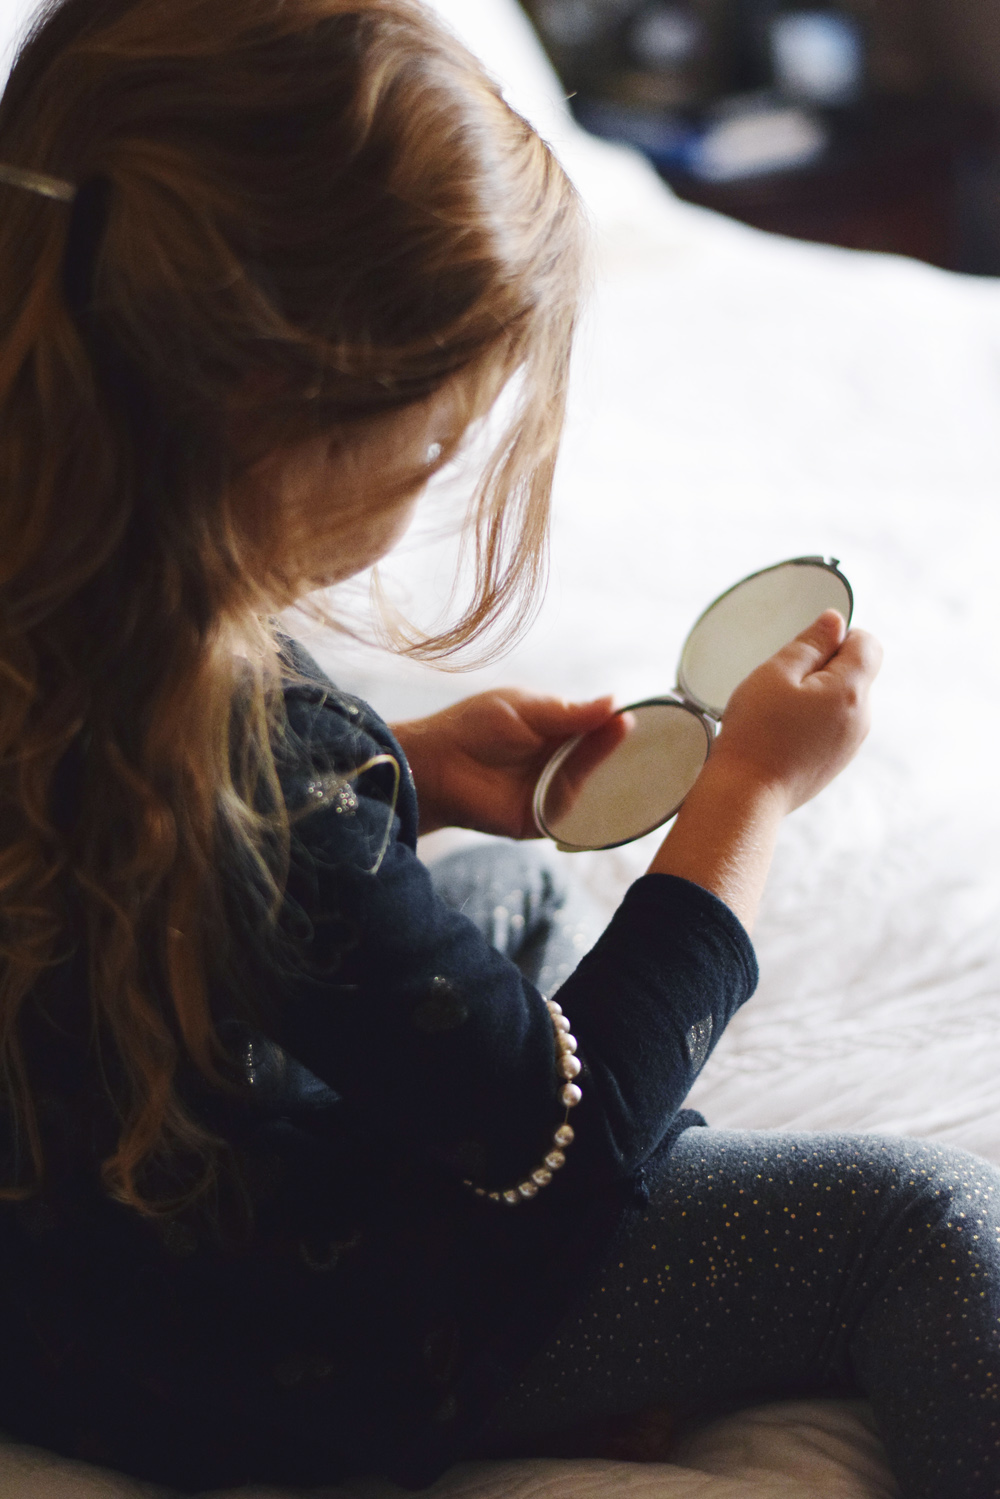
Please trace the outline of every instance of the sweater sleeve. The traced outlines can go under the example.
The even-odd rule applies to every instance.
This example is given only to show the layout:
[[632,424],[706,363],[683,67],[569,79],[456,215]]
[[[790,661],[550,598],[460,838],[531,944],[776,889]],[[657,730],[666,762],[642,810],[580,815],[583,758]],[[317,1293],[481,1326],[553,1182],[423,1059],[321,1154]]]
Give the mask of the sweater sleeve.
[[[550,1017],[540,993],[466,919],[440,899],[415,851],[415,800],[402,753],[381,721],[340,695],[313,702],[296,718],[298,737],[309,745],[309,768],[285,780],[295,834],[287,904],[295,954],[268,1004],[271,1037],[337,1094],[364,1128],[416,1150],[449,1172],[491,1188],[506,1188],[538,1164],[562,1115]],[[656,874],[637,881],[599,942],[561,989],[559,997],[579,1042],[584,1099],[571,1119],[577,1136],[560,1189],[583,1190],[632,1175],[671,1127],[712,1044],[756,985],[757,969],[750,941],[732,912],[712,895],[686,881]]]

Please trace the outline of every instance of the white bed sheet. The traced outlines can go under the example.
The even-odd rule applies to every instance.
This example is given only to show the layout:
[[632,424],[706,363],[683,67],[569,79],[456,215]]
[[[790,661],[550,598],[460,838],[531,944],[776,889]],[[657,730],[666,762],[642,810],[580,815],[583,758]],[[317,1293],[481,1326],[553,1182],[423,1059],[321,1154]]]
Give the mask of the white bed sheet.
[[[893,1129],[944,1138],[1000,1161],[1000,802],[998,795],[1000,592],[996,577],[1000,522],[1000,282],[958,277],[902,259],[832,250],[766,236],[676,201],[642,162],[576,133],[564,113],[549,130],[585,190],[602,248],[597,288],[583,337],[556,497],[551,588],[536,627],[506,661],[462,679],[326,638],[313,647],[340,680],[368,694],[386,714],[404,716],[502,680],[578,696],[615,689],[622,701],[671,687],[682,638],[705,603],[729,583],[771,560],[820,552],[839,556],[856,588],[858,622],[878,632],[887,647],[872,736],[855,765],[821,798],[787,821],[757,934],[763,974],[760,994],[729,1030],[693,1094],[715,1123],[755,1127]],[[623,851],[569,857],[611,904],[648,859],[656,837]],[[493,67],[502,17],[516,34],[513,0],[439,0],[475,39],[489,13]],[[400,549],[398,575],[417,578],[413,603],[439,589],[442,562],[418,534]],[[534,117],[550,118],[552,83]]]
[[[575,697],[614,689],[622,701],[669,687],[685,631],[709,598],[746,572],[786,556],[820,552],[840,556],[857,592],[857,621],[878,631],[888,648],[873,734],[856,764],[819,800],[787,821],[756,936],[763,971],[759,995],[729,1029],[691,1098],[715,1124],[762,1128],[894,1130],[948,1140],[1000,1162],[1000,814],[998,792],[1000,596],[996,579],[1000,517],[1000,287],[895,259],[806,246],[759,234],[677,202],[640,160],[581,136],[514,0],[436,0],[560,152],[586,197],[601,248],[595,293],[581,344],[556,500],[551,588],[535,629],[505,662],[465,677],[446,676],[328,636],[311,646],[342,683],[366,694],[389,717],[427,711],[492,682],[514,682]],[[525,1463],[458,1468],[433,1490],[444,1499],[586,1499],[595,1494],[651,1499],[811,1499],[815,1495],[873,1499],[893,1492],[861,1405],[811,1401],[738,1415],[703,1433],[669,1464]],[[12,1446],[0,1453],[0,1495],[44,1499],[151,1493],[125,1481]],[[650,855],[650,841],[612,854],[577,856],[575,865],[610,908]],[[395,559],[417,606],[437,591],[449,549],[423,544],[419,530]],[[385,1485],[361,1485],[355,1499],[383,1499]]]

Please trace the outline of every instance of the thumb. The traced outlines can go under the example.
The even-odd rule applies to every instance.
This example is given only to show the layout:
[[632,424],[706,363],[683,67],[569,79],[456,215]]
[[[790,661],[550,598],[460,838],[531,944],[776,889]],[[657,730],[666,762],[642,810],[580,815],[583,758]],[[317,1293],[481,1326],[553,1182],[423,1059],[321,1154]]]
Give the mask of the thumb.
[[559,739],[590,731],[599,727],[613,714],[613,698],[609,695],[584,703],[568,703],[556,698],[527,698],[518,705],[518,710],[525,723],[536,733],[547,739]]
[[822,669],[837,653],[843,643],[847,633],[846,622],[840,613],[833,609],[828,609],[777,654],[792,670],[797,679],[801,680],[812,673]]

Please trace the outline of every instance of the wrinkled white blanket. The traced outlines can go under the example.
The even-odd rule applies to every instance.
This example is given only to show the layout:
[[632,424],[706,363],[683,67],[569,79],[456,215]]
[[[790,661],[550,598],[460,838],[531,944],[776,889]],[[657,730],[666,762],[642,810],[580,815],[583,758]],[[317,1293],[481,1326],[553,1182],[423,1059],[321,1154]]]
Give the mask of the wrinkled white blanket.
[[[587,199],[601,248],[596,293],[580,346],[570,420],[558,481],[551,588],[535,629],[504,663],[458,679],[330,638],[310,642],[328,669],[391,717],[426,711],[489,683],[511,682],[577,697],[612,689],[624,701],[671,687],[681,642],[704,603],[739,576],[782,557],[821,552],[839,556],[856,589],[858,622],[879,632],[888,650],[873,733],[859,760],[828,793],[787,822],[757,934],[763,977],[759,995],[728,1031],[692,1096],[713,1123],[763,1128],[896,1130],[949,1140],[1000,1162],[1000,813],[998,794],[1000,591],[995,578],[1000,530],[1000,288],[899,260],[816,248],[764,236],[676,202],[640,161],[579,135],[515,0],[435,0],[560,152]],[[809,1401],[736,1415],[691,1439],[670,1464],[530,1462],[460,1467],[433,1490],[445,1499],[586,1499],[595,1494],[643,1499],[874,1499],[894,1492],[860,1404]],[[139,1498],[139,1486],[11,1446],[0,1454],[0,1494],[29,1499]],[[420,525],[388,571],[409,579],[413,607],[438,594],[448,548],[427,545]],[[650,855],[650,846],[575,859],[608,908]],[[352,1486],[356,1499],[384,1499],[385,1485]]]

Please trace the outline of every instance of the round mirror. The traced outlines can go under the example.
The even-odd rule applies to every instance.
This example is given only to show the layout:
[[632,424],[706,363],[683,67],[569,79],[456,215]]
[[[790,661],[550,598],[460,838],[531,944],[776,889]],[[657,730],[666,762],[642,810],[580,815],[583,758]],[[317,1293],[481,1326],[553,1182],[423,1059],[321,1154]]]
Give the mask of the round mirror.
[[720,717],[733,691],[750,673],[810,625],[825,609],[836,608],[850,625],[853,608],[853,591],[834,563],[818,558],[790,560],[752,575],[718,598],[702,615],[689,634],[681,656],[678,681],[684,697],[715,717]]
[[625,708],[595,732],[569,741],[550,762],[536,787],[534,807],[537,826],[567,852],[604,849],[634,840],[664,823],[678,811],[703,766],[712,741],[712,729],[696,710],[675,699],[655,699]]

